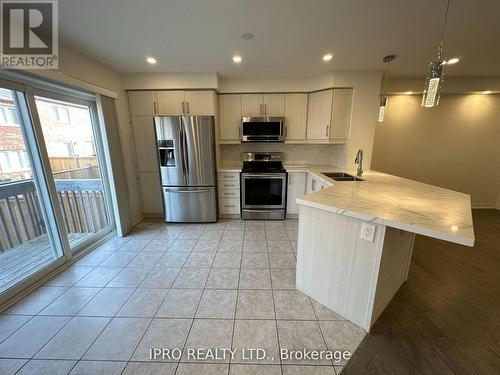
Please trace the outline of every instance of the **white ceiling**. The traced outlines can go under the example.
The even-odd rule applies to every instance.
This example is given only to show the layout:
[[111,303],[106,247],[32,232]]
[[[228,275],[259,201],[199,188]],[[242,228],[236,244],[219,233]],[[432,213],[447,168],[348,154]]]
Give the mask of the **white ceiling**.
[[[308,76],[336,70],[378,70],[383,69],[382,56],[395,53],[398,57],[391,65],[391,74],[401,76],[425,75],[427,63],[436,53],[446,0],[59,0],[60,36],[63,42],[124,73],[171,72],[217,72],[226,76]],[[500,76],[500,0],[451,0],[445,43],[445,57],[461,57],[459,64],[446,67],[446,75]],[[237,52],[244,58],[240,65],[234,65],[230,57]],[[158,63],[155,67],[144,62],[146,55],[156,56]],[[324,63],[321,58],[325,52],[333,52],[334,58],[329,64]],[[242,40],[241,33],[250,32],[256,34],[254,40]]]

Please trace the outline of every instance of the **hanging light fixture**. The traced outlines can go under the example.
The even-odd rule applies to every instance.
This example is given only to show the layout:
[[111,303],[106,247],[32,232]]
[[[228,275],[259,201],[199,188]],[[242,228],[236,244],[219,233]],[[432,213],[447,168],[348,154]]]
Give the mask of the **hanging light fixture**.
[[443,52],[443,44],[445,29],[446,25],[450,0],[446,0],[447,2],[444,17],[443,27],[442,27],[440,43],[438,48],[437,59],[429,63],[427,77],[422,99],[422,106],[429,107],[437,106],[439,103],[441,87],[444,79],[443,70],[444,60],[442,56]]
[[387,64],[385,72],[385,78],[382,90],[382,94],[380,97],[379,105],[379,109],[378,122],[382,122],[384,121],[386,109],[388,101],[388,98],[386,94],[387,78],[388,77],[389,63],[394,60],[395,56],[396,55],[388,55],[383,58],[383,62]]

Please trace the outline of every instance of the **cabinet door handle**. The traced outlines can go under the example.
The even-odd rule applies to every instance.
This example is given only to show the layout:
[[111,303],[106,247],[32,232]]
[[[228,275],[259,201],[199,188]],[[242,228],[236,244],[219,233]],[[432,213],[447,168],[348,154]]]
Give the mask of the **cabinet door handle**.
[[289,181],[289,185],[292,185],[293,183],[293,175],[291,174],[288,175]]
[[157,105],[156,101],[153,102],[154,110],[154,114],[158,114]]
[[190,114],[190,107],[189,102],[186,102],[187,113]]
[[326,131],[325,136],[328,137],[329,133],[329,127],[327,124],[326,129]]
[[233,208],[236,206],[232,205],[224,205],[224,207],[229,208]]
[[267,116],[267,103],[265,103],[264,106],[264,112]]
[[185,104],[183,100],[182,103],[182,113],[185,114],[186,113],[185,110]]

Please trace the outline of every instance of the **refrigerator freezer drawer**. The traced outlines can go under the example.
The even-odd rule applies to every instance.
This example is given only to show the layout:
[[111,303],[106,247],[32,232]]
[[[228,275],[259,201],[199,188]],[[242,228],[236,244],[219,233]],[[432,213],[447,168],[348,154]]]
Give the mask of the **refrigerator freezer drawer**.
[[216,222],[217,218],[216,197],[216,192],[215,187],[162,187],[163,191],[165,210],[165,221],[170,222]]

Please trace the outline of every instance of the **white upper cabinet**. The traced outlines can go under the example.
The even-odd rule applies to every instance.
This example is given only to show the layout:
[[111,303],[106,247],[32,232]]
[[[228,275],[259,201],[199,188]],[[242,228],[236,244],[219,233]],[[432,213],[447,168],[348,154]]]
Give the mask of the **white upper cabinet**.
[[286,94],[285,99],[285,125],[286,129],[285,134],[285,141],[290,141],[294,142],[305,141],[306,137],[307,112],[308,102],[308,94]]
[[157,91],[157,114],[162,115],[215,115],[215,94],[212,90],[196,91],[169,90],[171,91]]
[[262,94],[242,94],[241,97],[241,106],[242,116],[263,116],[264,112],[262,100]]
[[129,91],[128,95],[130,110],[132,116],[154,116],[156,113],[156,91]]
[[219,139],[223,142],[240,143],[240,132],[242,112],[242,95],[236,94],[225,94],[223,95],[219,95],[220,117],[220,128]]
[[157,113],[160,115],[181,115],[185,113],[185,108],[184,91],[157,91]]
[[334,89],[333,94],[333,99],[331,123],[330,140],[342,142],[349,138],[351,119],[353,93],[353,89],[345,88],[347,89]]
[[328,141],[330,132],[332,109],[333,89],[315,92],[309,94],[308,118],[307,121],[307,139],[313,141]]
[[214,105],[215,95],[214,91],[185,91],[185,95],[184,97],[186,109],[187,114],[195,116],[208,115],[215,115],[215,110]]
[[259,116],[280,117],[284,116],[285,110],[285,94],[241,94],[242,106],[242,116]]
[[265,116],[274,117],[283,117],[285,114],[285,94],[264,94],[262,102]]
[[132,123],[137,159],[137,167],[140,172],[158,172],[158,164],[156,151],[157,149],[155,140],[154,119],[150,116],[132,116]]

